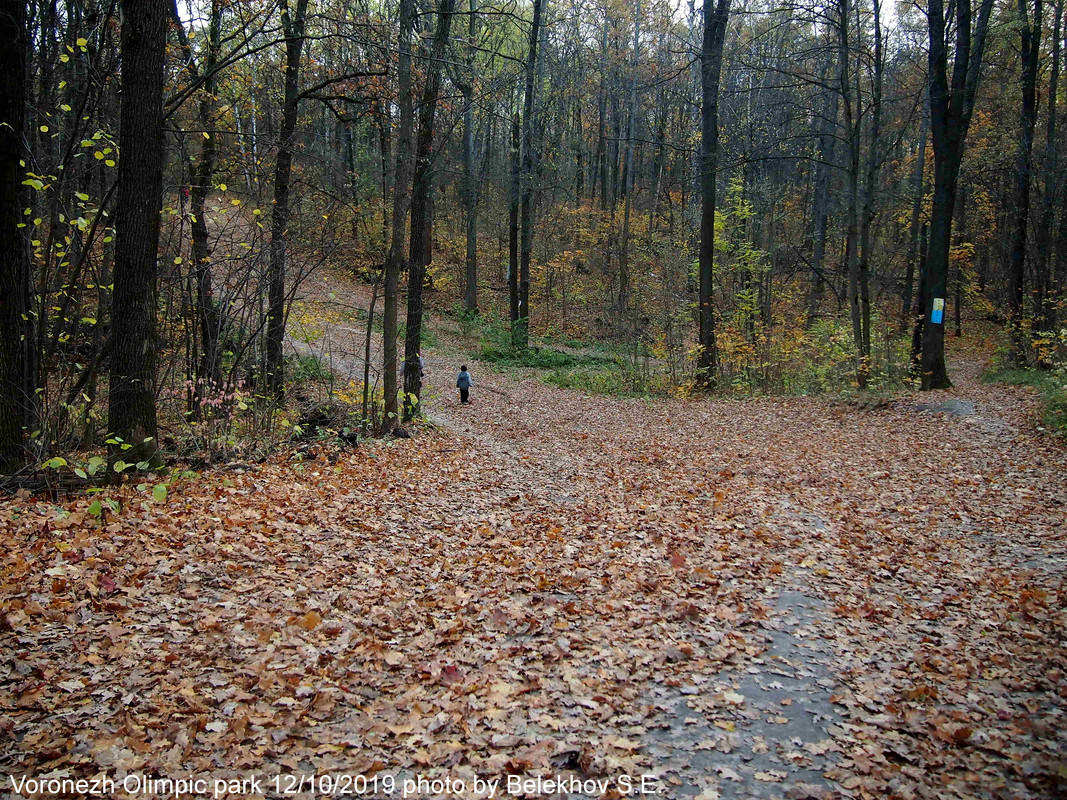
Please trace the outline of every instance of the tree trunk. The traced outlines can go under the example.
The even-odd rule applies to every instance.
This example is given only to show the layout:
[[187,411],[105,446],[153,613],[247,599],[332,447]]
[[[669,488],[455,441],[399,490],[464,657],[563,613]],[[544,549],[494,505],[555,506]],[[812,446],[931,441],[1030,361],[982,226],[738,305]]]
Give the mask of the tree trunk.
[[1059,189],[1059,164],[1057,140],[1058,81],[1059,77],[1061,44],[1060,40],[1063,12],[1063,0],[1059,0],[1055,6],[1051,66],[1049,79],[1043,208],[1036,239],[1036,259],[1035,272],[1037,279],[1038,301],[1037,324],[1043,330],[1053,330],[1055,326],[1056,307],[1050,264],[1051,233],[1055,212],[1055,203]]
[[[211,191],[217,155],[217,140],[213,134],[217,105],[218,80],[216,70],[221,44],[221,6],[218,0],[212,0],[208,29],[208,50],[203,65],[204,84],[200,91],[197,117],[201,131],[209,134],[196,137],[200,143],[200,154],[195,164],[189,163],[188,168],[192,181],[190,196],[192,256],[196,288],[196,306],[201,336],[200,351],[195,372],[197,397],[204,398],[221,384],[221,355],[219,346],[221,315],[214,298],[210,243],[206,215],[206,201]],[[199,78],[193,59],[192,51],[174,0],[169,11],[178,31],[190,75],[195,80]]]
[[512,117],[511,136],[511,179],[509,193],[509,263],[508,278],[509,300],[509,318],[512,344],[517,347],[520,343],[519,334],[519,301],[519,200],[521,192],[520,181],[520,160],[521,138],[519,114],[515,112]]
[[23,222],[22,210],[26,205],[22,146],[26,123],[26,100],[28,41],[25,18],[26,6],[21,0],[14,0],[0,5],[0,41],[7,42],[0,51],[0,204],[0,319],[0,473],[14,473],[26,460],[23,429],[31,420],[36,379],[31,350],[36,338],[29,326],[33,318],[30,312],[30,294],[31,272],[26,235],[18,226]]
[[923,113],[920,125],[920,141],[912,182],[913,201],[910,224],[909,243],[906,259],[906,273],[902,301],[902,330],[906,327],[912,314],[912,305],[916,267],[925,258],[925,252],[918,249],[918,244],[921,213],[925,193],[924,180],[925,160],[929,123],[929,115],[927,105],[924,101]]
[[715,334],[715,316],[713,282],[717,162],[718,148],[718,95],[721,72],[725,34],[729,15],[730,0],[716,0],[716,5],[712,8],[712,0],[704,0],[704,29],[701,53],[701,78],[702,106],[700,160],[701,220],[701,238],[699,252],[699,334],[698,381],[705,389],[714,390],[718,373],[718,355]]
[[[813,204],[812,275],[808,301],[807,326],[812,325],[818,316],[823,286],[827,282],[824,273],[825,252],[828,229],[831,197],[831,179],[833,167],[840,94],[835,91],[828,91],[820,123],[818,143],[818,161],[815,168],[815,182]],[[825,68],[830,68],[832,61]]]
[[389,203],[390,199],[390,172],[392,118],[387,105],[377,101],[375,107],[375,118],[378,128],[379,155],[381,174],[382,204],[382,249],[383,253],[388,249],[390,229]]
[[624,213],[619,268],[619,284],[618,307],[621,315],[625,315],[629,288],[628,259],[629,253],[630,224],[632,201],[632,188],[635,182],[633,175],[635,124],[638,111],[637,89],[641,20],[641,1],[636,0],[632,62],[631,67],[631,81],[629,97],[629,110],[625,162],[625,175],[624,190],[625,194]]
[[1032,168],[1032,150],[1037,117],[1036,86],[1040,57],[1040,41],[1043,5],[1041,0],[1034,0],[1033,20],[1028,19],[1027,0],[1017,0],[1017,11],[1019,18],[1021,81],[1022,96],[1019,121],[1019,136],[1016,155],[1015,178],[1015,224],[1012,252],[1009,291],[1009,321],[1011,328],[1010,359],[1015,366],[1025,366],[1028,360],[1028,341],[1023,329],[1024,317],[1025,272]]
[[927,17],[929,35],[928,70],[930,110],[935,169],[929,241],[922,291],[924,301],[918,334],[921,338],[921,389],[927,390],[951,387],[945,362],[943,313],[946,293],[952,222],[960,162],[977,92],[992,0],[982,0],[977,19],[972,29],[971,0],[955,0],[954,7],[956,12],[954,54],[951,89],[949,83],[947,30],[943,0],[930,0]]
[[430,240],[432,229],[432,206],[433,178],[432,174],[434,123],[440,85],[441,64],[444,58],[456,0],[441,0],[438,13],[438,20],[432,46],[427,78],[420,104],[419,124],[411,215],[411,234],[406,321],[403,418],[407,421],[418,412],[418,404],[421,393],[421,378],[420,361],[423,306],[423,286],[430,257]]
[[869,376],[872,351],[871,346],[871,310],[870,289],[871,229],[875,213],[875,196],[881,169],[882,159],[880,146],[883,57],[880,17],[880,0],[873,0],[874,51],[873,70],[873,81],[870,112],[872,117],[860,228],[859,293],[861,317],[861,347],[860,384],[865,387]]
[[600,75],[598,98],[598,137],[595,159],[595,165],[598,180],[594,180],[593,185],[594,194],[598,184],[600,188],[600,205],[602,210],[608,210],[608,175],[607,152],[606,119],[606,73],[608,66],[607,55],[609,16],[605,13],[601,34]]
[[399,15],[398,64],[398,103],[400,107],[400,120],[396,153],[391,241],[385,267],[383,322],[383,380],[384,396],[383,429],[394,425],[397,415],[397,309],[399,277],[404,265],[404,235],[411,196],[412,155],[412,132],[414,117],[411,66],[412,35],[414,26],[414,0],[400,0]]
[[119,444],[111,447],[111,462],[156,462],[158,447],[155,397],[157,354],[156,310],[157,292],[157,266],[163,181],[163,101],[167,8],[156,0],[122,0],[122,88],[117,199],[115,213],[115,258],[109,394],[109,433],[131,447],[124,449]]
[[850,8],[849,0],[838,0],[836,30],[838,42],[838,90],[842,98],[844,111],[844,126],[849,148],[846,172],[847,190],[847,230],[846,235],[844,273],[847,279],[847,295],[849,302],[858,388],[866,388],[866,360],[863,347],[858,244],[859,222],[859,190],[860,144],[862,117],[858,82],[854,97],[850,67],[851,48],[849,42]]
[[966,189],[957,191],[957,199],[956,218],[954,224],[955,247],[956,251],[954,260],[954,290],[955,294],[953,306],[956,337],[962,337],[962,317],[964,276],[963,271],[964,260],[962,250],[967,238],[967,202]]
[[478,279],[477,256],[477,220],[478,190],[474,165],[474,67],[477,30],[477,0],[469,0],[468,38],[469,42],[467,63],[468,73],[464,87],[464,120],[463,143],[464,193],[466,219],[465,290],[464,298],[466,312],[478,313],[477,285]]
[[287,236],[291,212],[289,200],[293,154],[298,117],[300,60],[304,42],[304,27],[308,0],[297,0],[295,16],[290,13],[288,0],[282,0],[282,24],[285,35],[286,59],[283,102],[278,151],[275,168],[274,195],[272,215],[269,270],[267,279],[268,289],[268,316],[266,346],[266,382],[269,394],[277,401],[281,401],[284,391],[284,371],[283,350],[285,330],[285,286],[287,267]]
[[530,264],[532,251],[534,202],[533,172],[534,168],[535,88],[535,79],[541,19],[544,0],[533,0],[533,14],[526,65],[523,128],[522,171],[520,210],[519,316],[518,321],[518,343],[521,348],[528,347],[530,310],[529,306]]

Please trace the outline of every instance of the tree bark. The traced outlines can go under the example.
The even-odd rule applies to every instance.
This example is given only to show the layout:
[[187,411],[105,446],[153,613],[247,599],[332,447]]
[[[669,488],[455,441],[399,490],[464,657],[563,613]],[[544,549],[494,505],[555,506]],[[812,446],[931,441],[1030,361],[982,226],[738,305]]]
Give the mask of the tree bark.
[[122,0],[122,89],[117,198],[115,213],[115,258],[109,394],[109,432],[129,447],[111,446],[111,463],[121,460],[131,463],[158,461],[157,424],[155,398],[157,355],[157,266],[163,181],[163,101],[167,8],[156,0]]
[[916,267],[925,257],[925,253],[918,250],[918,244],[921,213],[925,192],[924,179],[925,161],[929,124],[929,117],[927,103],[923,103],[923,113],[920,124],[920,140],[912,182],[913,201],[909,233],[909,244],[906,259],[906,273],[902,301],[902,331],[906,328],[912,313],[912,305]]
[[1038,303],[1037,324],[1043,330],[1053,330],[1055,326],[1056,306],[1050,264],[1051,231],[1055,214],[1056,199],[1059,192],[1059,161],[1057,141],[1058,81],[1059,81],[1061,44],[1060,40],[1063,12],[1063,1],[1059,0],[1055,5],[1052,52],[1049,81],[1043,207],[1036,238],[1036,258],[1035,273],[1037,277]]
[[31,272],[27,239],[19,225],[23,220],[22,210],[25,206],[23,141],[26,125],[27,62],[29,43],[26,28],[26,4],[20,0],[13,0],[0,6],[0,41],[5,43],[0,52],[0,295],[3,299],[0,303],[0,473],[14,473],[25,463],[24,429],[31,421],[36,381],[31,348],[36,341],[32,328],[30,297]]
[[400,115],[396,153],[391,241],[385,267],[383,322],[383,381],[384,397],[383,428],[390,428],[397,416],[397,309],[399,277],[404,265],[404,235],[410,203],[413,154],[411,144],[414,116],[411,65],[412,36],[414,27],[414,0],[400,0],[399,15],[398,64],[398,100]]
[[438,12],[438,20],[432,44],[427,78],[420,104],[419,122],[411,215],[411,237],[408,282],[405,353],[403,419],[408,420],[418,412],[418,404],[421,393],[421,371],[419,365],[423,308],[423,286],[430,257],[430,240],[432,229],[432,206],[433,178],[432,174],[434,123],[440,87],[441,66],[444,58],[456,0],[441,0]]
[[511,135],[511,178],[509,192],[509,263],[508,278],[509,300],[509,317],[512,344],[517,347],[520,343],[519,334],[519,311],[520,307],[519,284],[519,200],[521,192],[520,181],[520,165],[521,133],[519,116],[516,111],[512,116]]
[[474,164],[474,68],[477,31],[477,0],[469,0],[467,77],[464,86],[464,120],[463,143],[464,192],[466,219],[465,286],[464,298],[466,311],[474,314],[478,313],[477,285],[478,279],[477,256],[477,222],[478,190]]
[[1042,0],[1033,0],[1033,19],[1028,19],[1027,0],[1017,0],[1017,7],[1020,41],[1021,87],[1022,91],[1015,173],[1015,222],[1011,262],[1009,293],[1009,323],[1011,327],[1010,359],[1015,366],[1025,366],[1028,361],[1027,337],[1023,329],[1024,317],[1025,271],[1026,263],[1031,179],[1033,168],[1032,150],[1037,117],[1036,87],[1040,56],[1040,41],[1043,5]]
[[955,0],[955,38],[951,88],[949,82],[947,28],[943,0],[930,0],[927,17],[929,37],[928,70],[931,129],[935,166],[933,198],[926,266],[923,272],[923,303],[918,333],[921,340],[920,369],[921,387],[924,391],[951,387],[945,362],[943,316],[935,322],[935,304],[945,304],[952,224],[960,163],[977,92],[992,0],[981,0],[978,16],[972,27],[971,0]]
[[881,0],[873,0],[874,51],[871,104],[871,126],[866,173],[860,221],[860,256],[858,268],[859,280],[859,294],[861,317],[861,345],[860,386],[865,387],[869,377],[872,356],[871,337],[870,265],[872,248],[871,229],[875,214],[875,195],[881,170],[882,160],[880,144],[881,125],[882,81],[884,67],[880,18]]
[[[833,168],[840,95],[835,91],[828,91],[820,123],[818,146],[818,161],[815,168],[815,182],[813,204],[812,274],[807,316],[808,327],[813,324],[819,313],[823,286],[826,281],[824,274],[825,251],[828,231],[831,196],[831,176]],[[831,61],[825,69],[830,69]]]
[[524,100],[520,213],[519,313],[518,322],[518,343],[521,348],[528,347],[530,310],[529,306],[530,264],[532,252],[534,203],[535,199],[533,183],[534,162],[535,93],[538,45],[544,0],[533,0],[533,14],[525,72],[525,91]]
[[715,329],[714,286],[713,277],[718,139],[718,96],[725,36],[731,0],[717,0],[714,8],[711,0],[704,0],[704,29],[701,53],[701,84],[702,98],[700,163],[701,219],[701,238],[699,252],[699,294],[698,298],[699,332],[698,382],[708,391],[715,388],[719,368]]
[[641,17],[641,1],[636,0],[632,62],[631,67],[631,81],[629,97],[629,111],[626,146],[624,190],[625,194],[623,226],[620,251],[618,308],[621,314],[625,315],[629,289],[629,275],[628,271],[629,255],[630,224],[632,201],[632,189],[635,183],[633,175],[635,125],[638,110],[637,83],[640,43]]
[[[192,256],[196,290],[196,306],[201,338],[195,376],[197,397],[204,398],[221,384],[221,355],[219,345],[222,318],[214,297],[210,242],[206,216],[206,201],[211,191],[218,149],[214,130],[218,87],[217,64],[221,46],[221,5],[219,0],[212,0],[208,29],[208,50],[203,65],[204,82],[200,92],[197,117],[201,131],[207,134],[198,136],[200,151],[196,164],[188,163],[191,180],[190,197]],[[195,80],[199,78],[188,39],[185,34],[176,3],[172,0],[170,10],[172,20],[179,33],[190,76]]]
[[278,402],[282,399],[284,391],[284,369],[283,350],[285,330],[285,287],[287,267],[287,237],[291,211],[289,202],[292,165],[300,97],[299,90],[300,65],[308,0],[297,0],[295,15],[290,12],[288,0],[282,0],[282,24],[285,35],[286,61],[284,81],[284,92],[278,150],[275,167],[274,198],[272,213],[269,269],[267,278],[268,290],[268,311],[265,376],[269,394]]

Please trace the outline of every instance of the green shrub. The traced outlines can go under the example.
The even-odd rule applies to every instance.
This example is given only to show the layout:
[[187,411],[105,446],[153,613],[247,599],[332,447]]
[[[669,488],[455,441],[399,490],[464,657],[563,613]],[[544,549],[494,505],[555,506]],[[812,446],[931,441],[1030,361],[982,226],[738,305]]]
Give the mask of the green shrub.
[[625,372],[621,369],[601,369],[577,368],[575,369],[556,369],[545,374],[542,379],[545,383],[562,388],[579,391],[591,394],[622,395],[638,393]]
[[303,383],[307,382],[328,381],[333,377],[329,368],[324,364],[320,358],[314,355],[299,355],[290,358],[288,372],[294,382]]
[[532,368],[537,369],[558,369],[574,366],[577,362],[575,358],[567,354],[547,348],[514,348],[510,344],[504,347],[492,342],[483,342],[479,358],[483,361],[504,366]]

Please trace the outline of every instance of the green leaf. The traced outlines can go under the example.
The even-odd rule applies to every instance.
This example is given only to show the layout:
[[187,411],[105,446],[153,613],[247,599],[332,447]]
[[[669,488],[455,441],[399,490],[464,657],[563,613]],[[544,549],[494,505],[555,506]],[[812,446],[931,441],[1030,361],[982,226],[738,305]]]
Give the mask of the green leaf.
[[102,504],[99,498],[97,498],[89,505],[88,511],[92,516],[98,519],[102,516]]
[[168,493],[167,486],[164,484],[157,484],[153,490],[153,497],[157,503],[162,503],[166,501]]
[[68,462],[62,457],[54,457],[48,461],[43,465],[45,468],[58,469],[63,466],[67,465]]
[[116,473],[120,473],[129,466],[127,463],[120,459],[115,461],[113,465],[113,469]]
[[88,476],[85,470],[82,469],[75,466],[74,471],[77,476],[83,479],[87,479]]

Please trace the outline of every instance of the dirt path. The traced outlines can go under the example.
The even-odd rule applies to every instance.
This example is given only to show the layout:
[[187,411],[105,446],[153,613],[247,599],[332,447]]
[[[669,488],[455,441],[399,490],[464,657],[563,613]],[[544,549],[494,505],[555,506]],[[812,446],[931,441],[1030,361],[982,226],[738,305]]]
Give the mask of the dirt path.
[[[618,401],[559,391],[529,380],[516,383],[483,370],[474,406],[462,408],[445,388],[428,413],[462,436],[473,457],[493,459],[526,477],[526,501],[572,503],[570,517],[638,508],[663,540],[702,549],[686,529],[694,513],[709,516],[717,536],[772,540],[758,593],[760,657],[717,672],[710,680],[650,694],[659,714],[642,739],[659,767],[682,782],[678,794],[716,791],[723,797],[775,797],[791,784],[795,796],[863,787],[922,793],[932,796],[975,779],[995,794],[1041,796],[1037,774],[1055,784],[1067,739],[1062,731],[1064,682],[1063,579],[1067,571],[1067,459],[1060,444],[1035,434],[1033,400],[1026,391],[978,384],[979,363],[956,362],[956,390],[902,400],[891,408],[867,413],[810,399],[711,403]],[[741,697],[735,726],[723,725],[722,704]],[[1018,614],[1052,624],[1036,635]],[[936,753],[943,770],[934,775],[925,759]],[[883,784],[863,776],[892,774]]]
[[[404,781],[436,778],[466,781],[462,793],[412,789],[408,797],[478,797],[473,781],[559,775],[586,783],[557,797],[635,797],[624,780],[650,774],[663,797],[1053,797],[1063,789],[1066,686],[1064,557],[1067,552],[1067,457],[1060,443],[1036,435],[1026,392],[976,384],[977,363],[958,364],[959,388],[869,412],[814,398],[651,402],[590,396],[475,369],[474,405],[460,408],[453,386],[456,350],[428,351],[427,412],[442,429],[303,462],[281,459],[245,472],[220,472],[176,486],[161,504],[130,488],[123,512],[96,524],[79,500],[62,507],[22,497],[0,508],[3,639],[15,657],[0,667],[0,771],[12,774],[211,774],[216,777],[363,775],[379,782],[361,797],[397,797]],[[495,796],[544,797],[552,794],[518,786]]]
[[[564,554],[581,558],[583,518],[616,519],[619,531],[633,525],[684,574],[712,548],[745,552],[745,567],[721,578],[739,600],[712,641],[725,641],[725,631],[744,619],[745,655],[693,674],[679,683],[652,684],[641,698],[650,711],[638,727],[643,751],[683,796],[776,797],[787,783],[796,797],[864,788],[941,796],[945,786],[979,784],[1011,796],[1036,795],[1063,778],[1055,754],[1067,748],[1060,726],[1064,694],[1063,580],[1067,570],[1067,459],[1060,444],[1035,434],[1033,398],[1026,390],[980,384],[982,363],[970,353],[954,361],[955,390],[907,398],[871,413],[815,399],[696,402],[608,399],[548,387],[531,378],[516,381],[473,362],[475,403],[461,408],[452,383],[458,362],[471,360],[453,346],[427,350],[426,415],[456,438],[455,458],[507,479],[509,497],[501,504],[527,518],[556,517],[565,539]],[[458,497],[480,495],[485,487],[464,483],[454,488]],[[663,650],[684,664],[694,657],[665,643]],[[982,669],[985,658],[1001,666]]]

